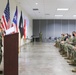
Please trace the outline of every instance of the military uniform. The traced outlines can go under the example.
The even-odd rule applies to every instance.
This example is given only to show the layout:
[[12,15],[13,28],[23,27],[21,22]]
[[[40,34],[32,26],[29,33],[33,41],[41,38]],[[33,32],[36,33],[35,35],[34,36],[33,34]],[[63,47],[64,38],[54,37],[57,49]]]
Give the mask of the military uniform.
[[[71,60],[70,65],[76,65],[76,35],[75,37],[74,35],[73,40],[71,44],[71,48],[70,50],[69,48],[70,52]],[[73,70],[71,71],[76,72],[76,68]],[[70,46],[68,47],[70,48]],[[76,33],[75,32],[75,34],[76,34]]]
[[[76,65],[76,32],[72,33],[74,34],[74,37],[72,39],[71,36],[64,36],[66,37],[62,36],[61,39],[56,41],[56,46],[58,47],[59,45],[60,50],[59,50],[62,55],[63,53],[63,57],[65,55],[67,55],[67,59],[68,58],[72,61],[69,61],[69,64],[74,65]],[[73,70],[71,71],[76,72],[76,68]]]
[[42,33],[40,31],[39,36],[40,43],[42,40]]
[[73,46],[71,44],[73,39],[70,37],[69,37],[66,45],[67,49],[67,58],[70,59],[70,56],[71,50]]
[[2,60],[2,33],[0,31],[0,64]]

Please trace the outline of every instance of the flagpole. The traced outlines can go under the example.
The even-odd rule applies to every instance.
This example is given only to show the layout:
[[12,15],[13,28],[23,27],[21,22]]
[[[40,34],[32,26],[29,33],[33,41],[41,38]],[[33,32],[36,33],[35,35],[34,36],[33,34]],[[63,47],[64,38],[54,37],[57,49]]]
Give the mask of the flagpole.
[[19,49],[18,53],[22,52],[21,51],[21,36],[19,31]]

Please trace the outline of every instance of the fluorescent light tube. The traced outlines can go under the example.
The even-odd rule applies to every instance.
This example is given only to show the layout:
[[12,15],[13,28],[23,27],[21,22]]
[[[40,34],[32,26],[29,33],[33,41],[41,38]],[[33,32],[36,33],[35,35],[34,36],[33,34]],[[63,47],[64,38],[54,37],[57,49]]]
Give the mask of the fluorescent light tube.
[[67,8],[57,8],[57,11],[66,11],[70,9]]
[[62,17],[64,15],[54,15],[57,17]]
[[76,17],[76,15],[73,15],[73,17]]

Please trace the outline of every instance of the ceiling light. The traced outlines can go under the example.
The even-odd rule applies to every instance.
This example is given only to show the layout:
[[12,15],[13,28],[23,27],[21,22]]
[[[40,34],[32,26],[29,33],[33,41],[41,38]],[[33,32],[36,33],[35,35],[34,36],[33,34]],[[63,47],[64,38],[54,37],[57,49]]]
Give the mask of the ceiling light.
[[73,17],[76,17],[76,15],[73,15]]
[[64,15],[54,15],[57,17],[62,17]]
[[38,3],[36,3],[34,4],[38,5]]
[[68,11],[68,8],[57,8],[57,11]]

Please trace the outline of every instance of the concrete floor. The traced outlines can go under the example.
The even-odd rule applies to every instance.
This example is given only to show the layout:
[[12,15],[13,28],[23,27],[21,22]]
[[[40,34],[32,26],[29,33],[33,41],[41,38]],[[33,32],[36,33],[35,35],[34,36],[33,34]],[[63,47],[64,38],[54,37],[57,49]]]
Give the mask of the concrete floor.
[[65,59],[59,54],[58,49],[53,46],[55,44],[51,43],[33,43],[26,45],[21,48],[19,55],[19,75],[76,75],[76,73],[71,72],[71,71],[74,67],[75,66],[70,66],[67,62],[67,60]]

